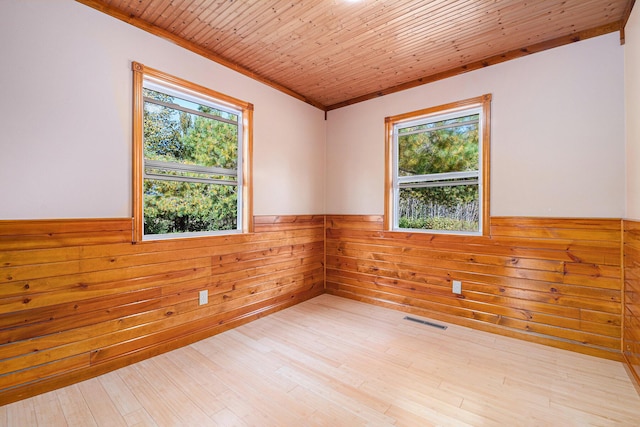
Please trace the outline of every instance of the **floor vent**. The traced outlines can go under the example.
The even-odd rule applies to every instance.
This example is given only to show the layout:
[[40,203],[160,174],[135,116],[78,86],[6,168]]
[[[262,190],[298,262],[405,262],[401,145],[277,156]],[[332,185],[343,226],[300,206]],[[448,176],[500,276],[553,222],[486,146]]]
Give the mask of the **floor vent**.
[[448,329],[447,328],[447,326],[442,325],[434,323],[413,317],[405,316],[404,319],[419,323],[436,328],[444,330]]

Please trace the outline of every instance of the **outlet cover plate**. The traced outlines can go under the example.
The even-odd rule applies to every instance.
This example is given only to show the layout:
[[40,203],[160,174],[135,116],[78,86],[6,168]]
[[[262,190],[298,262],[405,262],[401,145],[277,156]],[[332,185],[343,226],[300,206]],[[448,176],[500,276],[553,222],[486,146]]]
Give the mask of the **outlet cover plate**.
[[199,305],[204,305],[208,303],[208,290],[203,290],[199,291]]
[[461,294],[462,292],[462,285],[461,281],[455,280],[453,280],[452,283],[452,292],[455,294]]

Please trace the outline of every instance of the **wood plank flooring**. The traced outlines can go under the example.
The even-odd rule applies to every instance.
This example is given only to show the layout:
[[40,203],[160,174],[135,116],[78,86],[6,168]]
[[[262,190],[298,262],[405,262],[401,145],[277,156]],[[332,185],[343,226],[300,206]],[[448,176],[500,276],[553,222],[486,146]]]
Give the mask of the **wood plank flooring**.
[[362,426],[637,426],[640,422],[640,400],[621,363],[453,325],[444,330],[405,320],[405,313],[325,294],[287,309],[188,346],[59,390],[0,407],[0,426]]

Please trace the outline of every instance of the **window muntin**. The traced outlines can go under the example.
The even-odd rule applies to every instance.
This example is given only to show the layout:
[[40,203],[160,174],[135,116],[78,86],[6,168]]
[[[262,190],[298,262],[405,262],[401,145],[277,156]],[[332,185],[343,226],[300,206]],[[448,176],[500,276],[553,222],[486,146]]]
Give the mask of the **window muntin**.
[[482,234],[486,229],[483,224],[488,211],[488,126],[486,122],[488,118],[490,95],[400,116],[387,118],[387,162],[390,166],[387,178],[388,196],[387,223],[389,229],[463,234]]
[[[250,140],[247,135],[252,114],[251,105],[228,97],[134,63],[134,241],[248,231],[248,182],[247,152]],[[145,73],[135,73],[137,67]]]

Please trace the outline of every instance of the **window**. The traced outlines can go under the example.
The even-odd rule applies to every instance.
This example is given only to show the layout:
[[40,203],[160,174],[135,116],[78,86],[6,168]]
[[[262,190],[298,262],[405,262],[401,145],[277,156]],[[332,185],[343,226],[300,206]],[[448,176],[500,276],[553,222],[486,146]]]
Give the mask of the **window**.
[[133,191],[134,241],[249,231],[250,209],[250,188],[249,165],[251,154],[251,133],[252,105],[133,62],[134,79],[133,162]]
[[385,218],[387,229],[464,234],[484,234],[488,232],[485,222],[489,216],[489,123],[491,94],[480,97],[414,112],[386,118],[386,183]]

